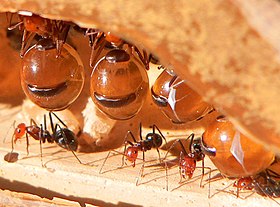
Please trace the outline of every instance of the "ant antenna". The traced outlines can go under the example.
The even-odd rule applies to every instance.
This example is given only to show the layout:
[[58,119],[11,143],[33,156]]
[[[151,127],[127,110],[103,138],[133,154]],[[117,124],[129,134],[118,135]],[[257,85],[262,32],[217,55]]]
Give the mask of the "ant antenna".
[[[5,143],[6,139],[11,128],[13,126],[15,130],[15,122],[17,121],[14,120],[13,124],[10,126],[3,140],[3,143]],[[13,134],[12,139],[13,139],[13,135],[14,136]],[[12,141],[13,141],[13,140],[12,140]]]

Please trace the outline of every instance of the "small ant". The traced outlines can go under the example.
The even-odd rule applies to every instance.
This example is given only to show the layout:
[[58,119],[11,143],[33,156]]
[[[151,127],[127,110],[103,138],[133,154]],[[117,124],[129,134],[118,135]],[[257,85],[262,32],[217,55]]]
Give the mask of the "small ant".
[[[40,142],[41,161],[43,164],[42,159],[42,143],[49,142],[47,143],[52,143],[56,142],[60,147],[65,149],[71,151],[77,160],[82,164],[80,160],[74,152],[75,151],[77,150],[78,144],[76,135],[69,129],[68,129],[66,124],[53,112],[49,112],[50,124],[51,124],[52,134],[47,130],[46,121],[46,115],[44,115],[44,126],[40,123],[40,128],[32,118],[30,121],[30,125],[26,127],[26,124],[22,123],[19,124],[15,129],[14,133],[12,137],[12,150],[10,154],[12,154],[12,153],[14,149],[14,144],[25,135],[26,139],[26,146],[27,154],[29,154],[29,135],[36,140],[39,140]],[[55,116],[58,121],[64,126],[62,127],[58,124],[54,125],[52,116]]]
[[[237,187],[236,197],[239,198],[240,196],[240,191],[246,190],[251,191],[254,193],[257,193],[262,196],[266,196],[270,198],[278,204],[280,204],[273,198],[279,198],[280,196],[280,185],[279,181],[280,175],[272,170],[271,169],[267,169],[255,175],[251,176],[243,177],[239,178],[234,182],[233,187]],[[222,190],[218,190],[221,192],[225,192],[224,189]],[[225,187],[228,188],[229,186]]]
[[[143,176],[145,161],[145,152],[154,148],[157,150],[159,158],[160,163],[161,162],[159,149],[162,144],[164,138],[165,143],[167,143],[165,137],[160,130],[155,124],[152,127],[152,132],[147,134],[144,140],[142,137],[142,125],[140,122],[139,127],[139,135],[140,139],[138,142],[135,137],[131,131],[128,131],[125,137],[124,142],[124,148],[122,160],[122,164],[120,168],[124,166],[125,162],[125,159],[132,163],[132,167],[135,167],[136,163],[136,159],[138,158],[138,151],[142,151],[143,155],[143,159],[142,157],[143,162],[139,174],[142,178]],[[102,165],[100,169],[99,173],[101,173],[103,167],[110,154],[110,152],[109,152]],[[128,138],[130,135],[133,140],[133,142],[129,141]],[[137,179],[136,185],[138,185],[139,180],[139,176]],[[158,133],[155,133],[157,129]],[[129,146],[127,148],[127,145],[131,145]]]
[[209,174],[209,178],[211,173],[211,168],[207,167],[205,167],[204,162],[205,155],[202,151],[200,142],[202,141],[199,139],[194,139],[194,134],[192,133],[185,139],[187,140],[185,141],[190,140],[188,152],[187,151],[184,146],[181,140],[179,139],[175,140],[171,146],[168,150],[165,156],[165,160],[172,147],[173,149],[178,142],[179,142],[180,145],[182,150],[180,151],[179,164],[180,179],[179,183],[181,183],[183,179],[187,179],[185,178],[191,179],[196,168],[196,162],[201,161],[202,161],[202,172],[200,184],[200,187],[202,187],[202,181],[205,173],[204,168],[209,169],[210,173]]
[[56,44],[57,54],[57,58],[61,53],[62,45],[64,44],[70,28],[70,24],[60,20],[51,20],[32,13],[32,12],[23,11],[19,11],[18,14],[19,22],[13,25],[11,24],[13,15],[12,13],[10,17],[7,12],[6,14],[9,25],[8,30],[12,30],[18,27],[20,31],[23,30],[21,50],[20,51],[20,56],[22,59],[36,34],[44,38],[51,38]]
[[151,55],[148,56],[147,52],[144,49],[142,55],[140,51],[137,47],[114,35],[110,32],[105,32],[95,29],[90,28],[86,30],[85,35],[89,36],[89,43],[92,49],[90,59],[90,66],[93,67],[97,61],[98,56],[101,54],[102,50],[106,47],[112,49],[112,48],[117,49],[122,49],[125,44],[127,46],[127,50],[129,50],[129,54],[135,55],[133,54],[137,53],[136,54],[144,65],[147,70],[149,70],[149,62],[152,60],[153,56]]

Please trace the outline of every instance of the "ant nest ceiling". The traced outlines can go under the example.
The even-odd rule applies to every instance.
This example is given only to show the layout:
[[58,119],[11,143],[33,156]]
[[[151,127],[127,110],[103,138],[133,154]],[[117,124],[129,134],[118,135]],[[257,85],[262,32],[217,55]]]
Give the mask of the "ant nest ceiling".
[[9,11],[14,12],[21,10],[27,10],[48,18],[72,21],[82,27],[98,28],[107,31],[111,31],[131,42],[136,42],[158,56],[162,64],[174,67],[176,73],[189,82],[190,86],[203,96],[205,100],[212,104],[220,111],[229,117],[242,132],[272,148],[276,153],[280,148],[280,109],[279,105],[280,101],[280,66],[279,61],[280,43],[280,27],[279,22],[280,6],[279,2],[271,0],[258,1],[254,0],[243,1],[239,0],[213,1],[197,1],[193,0],[180,2],[160,1],[161,2],[145,1],[137,3],[120,0],[112,4],[110,0],[100,1],[87,1],[83,0],[63,1],[58,0],[52,1],[25,0],[15,1],[3,0],[0,6],[0,11],[5,12]]

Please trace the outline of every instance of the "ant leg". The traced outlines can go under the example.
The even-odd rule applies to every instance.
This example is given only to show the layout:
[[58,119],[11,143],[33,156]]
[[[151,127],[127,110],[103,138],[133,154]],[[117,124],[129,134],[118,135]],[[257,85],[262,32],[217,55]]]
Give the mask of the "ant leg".
[[157,125],[154,124],[153,127],[153,133],[155,133],[155,129],[157,129],[157,130],[161,136],[164,140],[166,145],[165,144],[166,148],[167,151],[167,141],[165,137],[161,131],[157,126]]
[[42,137],[43,127],[41,123],[41,130],[39,134],[39,140],[40,146],[40,150],[41,164],[43,168],[44,166],[43,161],[43,157],[42,153],[43,155],[42,150]]
[[30,121],[30,126],[38,126],[34,119],[31,118]]
[[53,123],[52,119],[52,115],[54,115],[59,122],[65,127],[68,128],[66,124],[53,112],[51,111],[50,110],[49,115],[51,122],[52,127],[53,126],[52,122]]
[[[3,143],[5,143],[6,139],[11,128],[13,126],[15,130],[16,126],[15,128],[15,122],[17,121],[14,120],[13,124],[10,126],[3,140]],[[12,141],[13,143],[13,138],[14,134],[12,137]]]
[[179,139],[175,140],[169,148],[169,150],[168,148],[164,158],[163,159],[164,161],[167,157],[167,156],[171,149],[173,149],[178,142],[180,140]]
[[190,134],[188,138],[187,139],[187,140],[190,139],[189,150],[189,152],[192,152],[192,148],[194,137],[194,133]]
[[10,14],[10,18],[7,11],[6,13],[6,18],[9,25],[7,29],[10,30],[12,30],[18,27],[23,24],[23,21],[21,21],[13,25],[12,24],[12,19],[14,14],[12,14],[14,13]]
[[29,154],[29,140],[28,133],[26,133],[26,145],[27,157]]
[[71,151],[74,156],[78,161],[80,164],[83,164],[79,158],[78,158],[76,154],[70,147],[68,143],[67,137],[66,136],[64,132],[60,126],[59,124],[56,124],[55,128],[55,132],[58,127],[60,130],[61,130],[63,138],[68,150]]
[[66,24],[62,21],[58,22],[61,24],[61,28],[58,29],[58,36],[56,41],[56,45],[57,53],[56,58],[58,58],[60,56],[63,45],[66,41],[67,37],[70,27],[70,25],[68,24]]
[[[95,65],[99,56],[103,50],[105,46],[106,42],[104,35],[100,37],[96,36],[98,37],[96,37],[94,42],[91,48],[90,63],[90,67],[92,67],[92,69]],[[97,52],[96,50],[97,48]]]
[[132,52],[134,50],[137,55],[145,67],[147,71],[148,69],[149,71],[149,63],[147,53],[144,49],[143,52],[143,56],[137,47],[133,45],[129,45],[131,44],[128,45],[132,48]]
[[165,166],[166,180],[166,189],[168,192],[168,167],[166,162],[165,161]]
[[[143,140],[142,135],[142,123],[140,121],[139,126],[139,132],[140,140]],[[135,140],[135,142],[136,142],[136,141]]]
[[142,150],[143,154],[143,162],[141,168],[140,168],[138,176],[136,182],[136,186],[141,185],[139,184],[140,176],[141,178],[145,176],[143,175],[144,173],[145,159],[145,152],[143,151]]
[[102,170],[104,166],[106,161],[107,161],[108,158],[111,153],[111,150],[110,150],[107,155],[102,164],[99,171],[99,174],[103,174]]
[[20,57],[23,58],[31,43],[31,42],[34,38],[36,34],[37,33],[28,32],[24,29],[23,35],[22,38],[22,43],[20,53]]

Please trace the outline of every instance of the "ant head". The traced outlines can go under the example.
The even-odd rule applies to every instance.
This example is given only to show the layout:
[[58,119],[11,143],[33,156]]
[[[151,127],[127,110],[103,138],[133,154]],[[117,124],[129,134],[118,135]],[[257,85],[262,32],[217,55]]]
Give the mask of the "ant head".
[[153,147],[155,148],[159,148],[162,144],[162,138],[159,134],[153,133],[148,133],[146,137],[146,140],[151,141],[149,142],[153,143]]
[[135,166],[135,162],[138,156],[138,148],[135,146],[130,146],[126,149],[125,153],[125,157],[126,155],[127,160],[133,163],[133,167]]
[[123,40],[117,36],[114,35],[110,32],[106,32],[105,34],[105,38],[107,42],[110,42],[113,46],[117,47],[123,43]]
[[244,177],[239,179],[234,183],[234,187],[237,187],[239,191],[240,190],[252,190],[253,188],[253,181],[251,177]]
[[25,135],[26,131],[26,125],[24,123],[20,123],[15,129],[14,134],[15,138],[15,142],[18,138],[19,139]]

